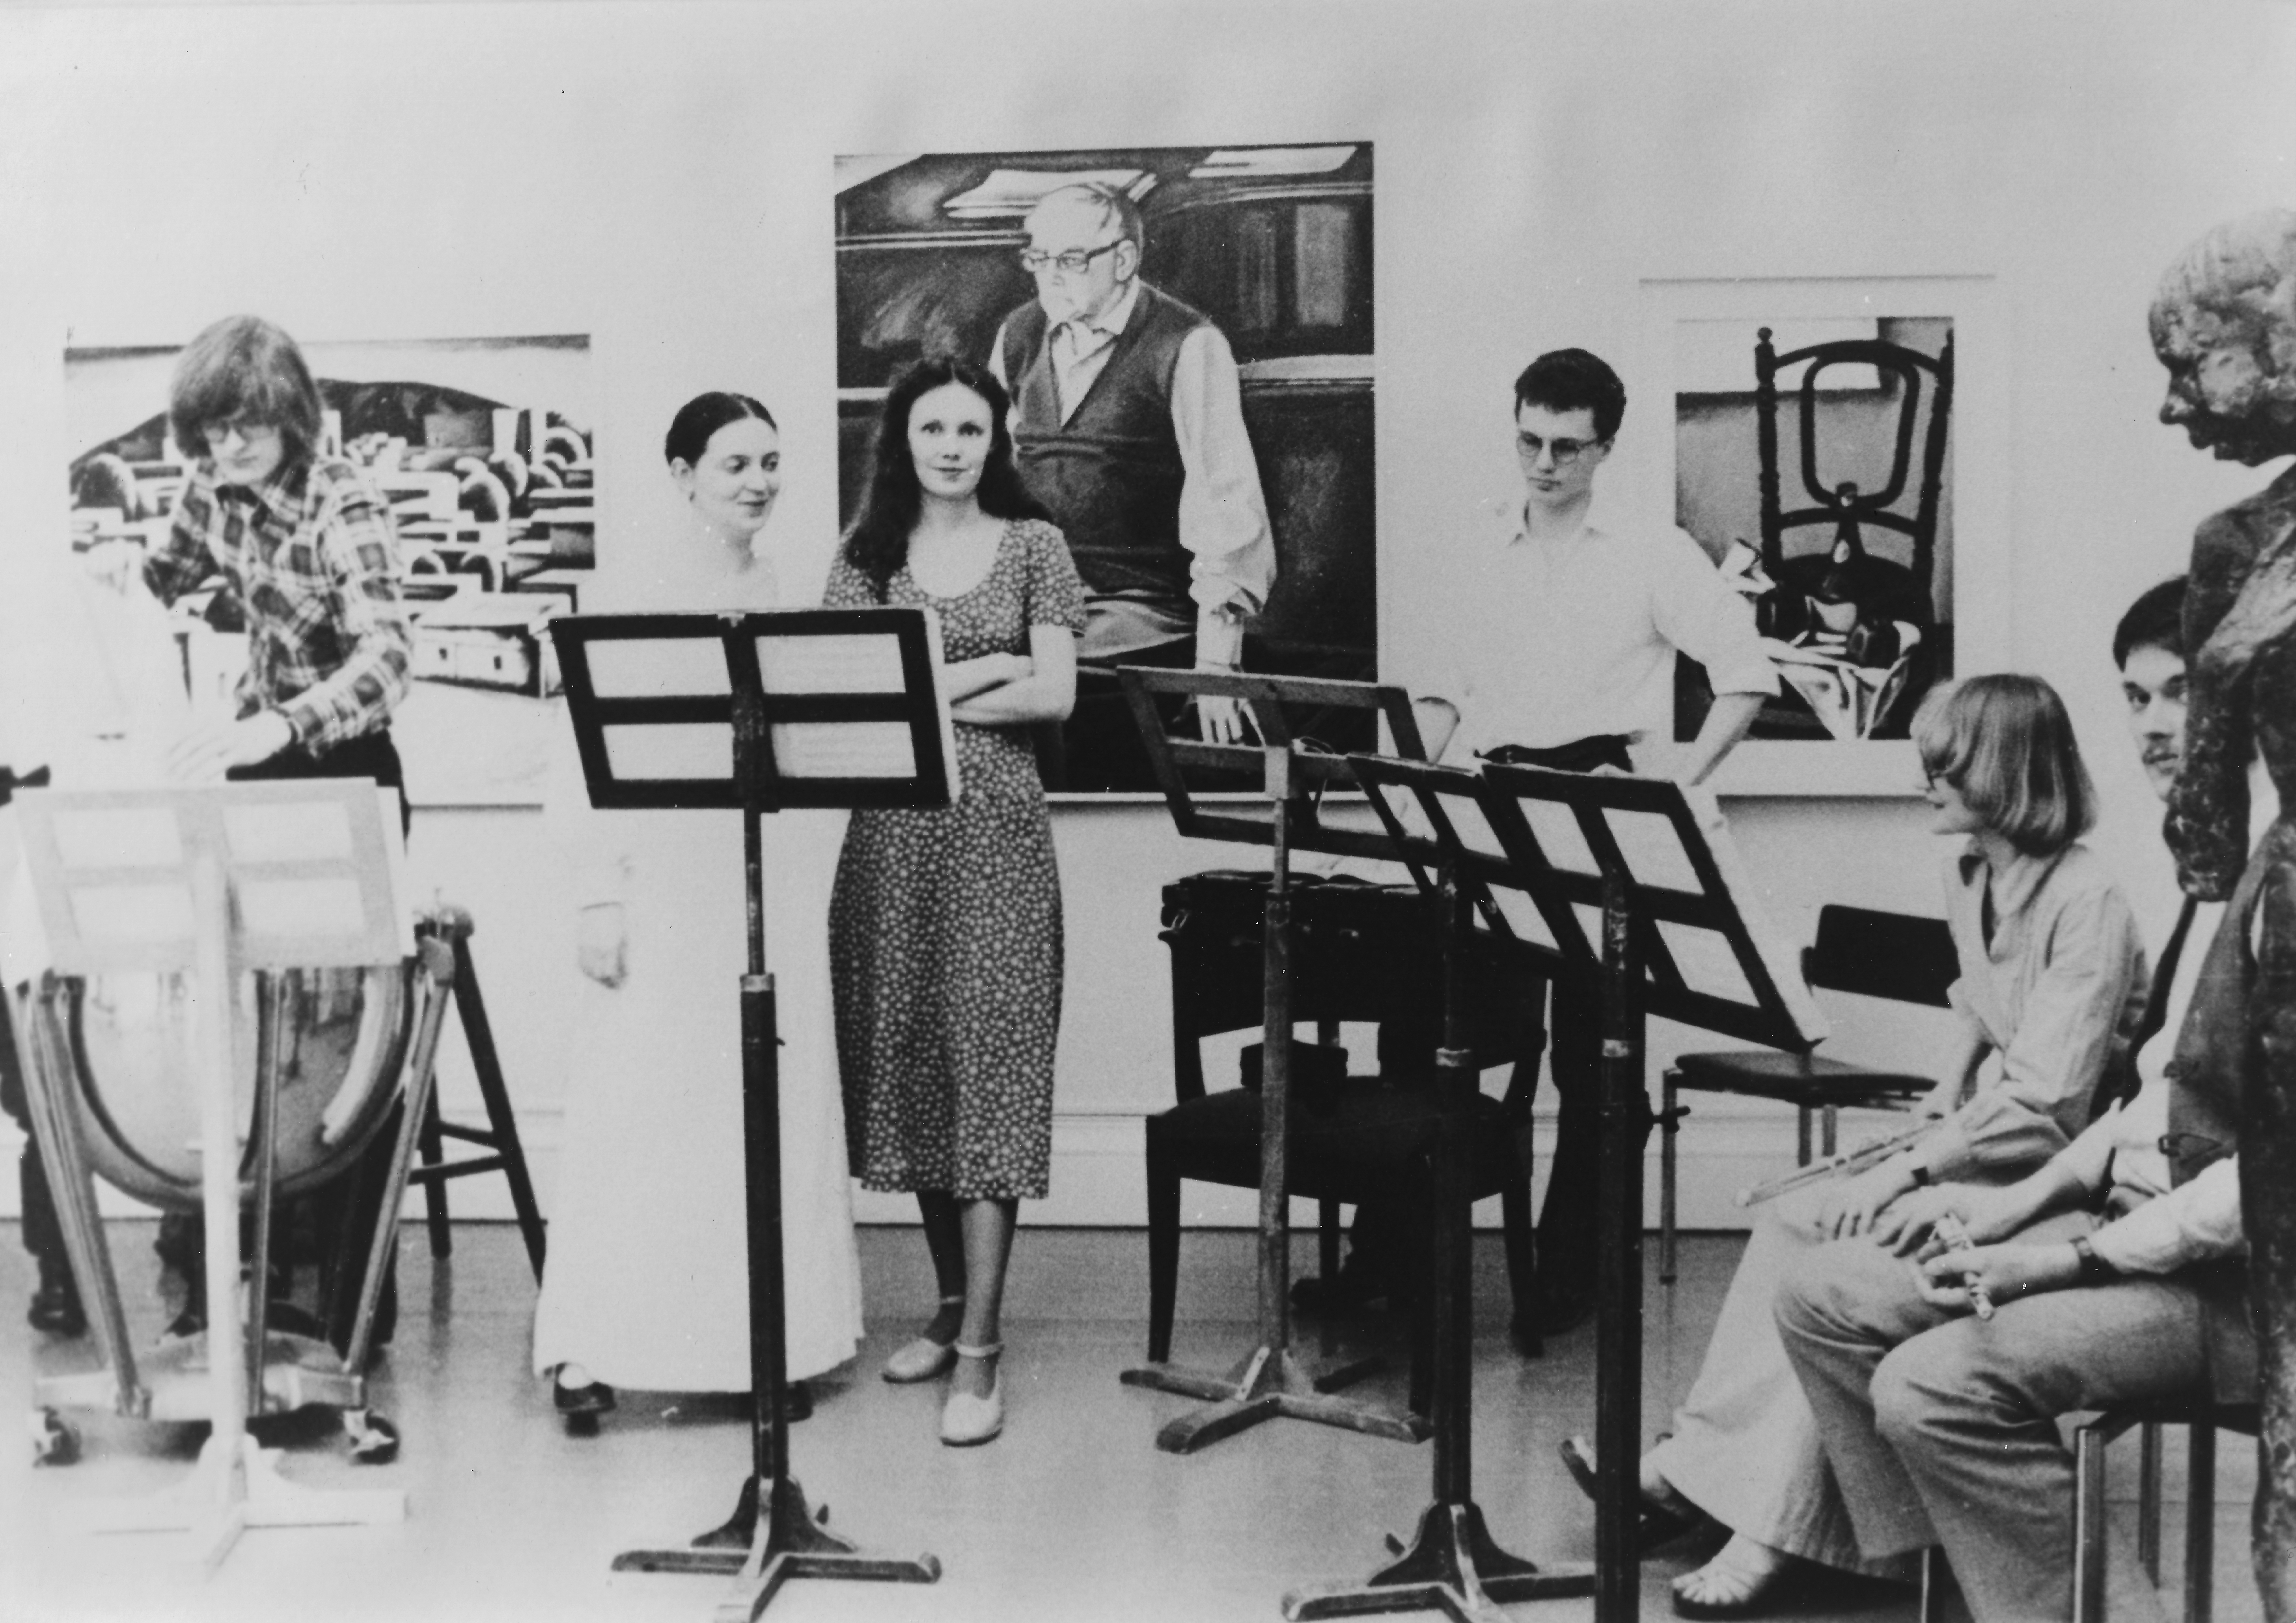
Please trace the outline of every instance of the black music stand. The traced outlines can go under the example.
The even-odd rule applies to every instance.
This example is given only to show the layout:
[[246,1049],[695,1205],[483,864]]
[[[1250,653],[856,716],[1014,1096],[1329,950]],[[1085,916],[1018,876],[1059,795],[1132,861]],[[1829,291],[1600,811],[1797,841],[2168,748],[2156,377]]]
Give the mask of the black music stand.
[[739,1583],[716,1611],[716,1623],[754,1623],[788,1578],[931,1583],[941,1570],[931,1554],[908,1560],[865,1554],[819,1525],[789,1471],[776,1016],[773,977],[767,971],[759,816],[790,807],[947,807],[959,791],[950,720],[938,685],[941,660],[938,625],[928,609],[887,608],[791,611],[567,616],[551,623],[591,801],[598,808],[732,808],[742,814],[748,910],[748,971],[740,981],[753,1412],[752,1465],[730,1520],[681,1548],[629,1550],[615,1557],[612,1570],[738,1575]]
[[[1287,1137],[1292,1053],[1289,865],[1293,848],[1386,859],[1393,855],[1384,834],[1324,824],[1317,799],[1325,786],[1354,783],[1348,757],[1313,750],[1293,738],[1282,707],[1288,704],[1376,711],[1386,719],[1397,750],[1414,759],[1423,754],[1408,697],[1401,688],[1327,680],[1120,667],[1118,672],[1178,831],[1184,836],[1269,845],[1273,861],[1263,918],[1264,1000],[1258,1283],[1259,1340],[1254,1349],[1225,1375],[1159,1362],[1122,1372],[1122,1383],[1208,1399],[1208,1406],[1168,1422],[1156,1436],[1159,1448],[1185,1455],[1272,1418],[1302,1419],[1399,1441],[1423,1441],[1428,1430],[1420,1418],[1329,1394],[1374,1367],[1361,1363],[1316,1377],[1300,1363],[1291,1348]],[[1167,736],[1154,699],[1162,694],[1238,699],[1249,711],[1261,742],[1222,744]],[[1194,803],[1181,768],[1191,766],[1259,776],[1265,797],[1265,815],[1202,809]]]
[[1603,1016],[1600,1148],[1596,1425],[1597,1485],[1595,1618],[1598,1623],[1633,1623],[1639,1611],[1640,1562],[1635,1547],[1642,1377],[1643,1152],[1652,1121],[1643,1059],[1645,1022],[1652,1014],[1766,1045],[1802,1050],[1825,1031],[1792,956],[1750,913],[1753,894],[1710,796],[1665,781],[1486,764],[1477,803],[1510,871],[1499,881],[1528,893],[1533,909],[1520,917],[1521,933],[1601,977]]
[[1477,930],[1506,945],[1511,956],[1551,975],[1570,963],[1560,947],[1516,930],[1495,886],[1513,884],[1516,866],[1488,827],[1479,804],[1487,786],[1474,770],[1357,755],[1353,768],[1400,858],[1444,911],[1445,1034],[1437,1062],[1441,1109],[1432,1160],[1434,1206],[1431,1291],[1434,1304],[1432,1495],[1409,1547],[1389,1539],[1395,1560],[1360,1583],[1308,1587],[1285,1595],[1283,1615],[1296,1620],[1439,1609],[1460,1623],[1505,1623],[1500,1603],[1570,1598],[1595,1594],[1596,1570],[1582,1563],[1543,1566],[1502,1549],[1492,1537],[1472,1493],[1472,1153],[1467,1102],[1479,1083],[1468,1042],[1462,958]]

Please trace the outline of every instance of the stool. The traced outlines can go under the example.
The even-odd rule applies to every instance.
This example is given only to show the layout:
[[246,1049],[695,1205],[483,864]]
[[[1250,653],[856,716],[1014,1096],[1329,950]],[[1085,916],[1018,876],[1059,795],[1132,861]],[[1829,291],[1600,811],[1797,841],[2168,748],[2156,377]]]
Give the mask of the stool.
[[[474,924],[466,910],[449,905],[440,906],[422,928],[450,944],[454,957],[454,996],[490,1125],[483,1129],[443,1121],[433,1089],[417,1141],[422,1164],[408,1170],[407,1184],[423,1187],[431,1253],[438,1259],[451,1256],[452,1242],[446,1185],[450,1179],[500,1170],[506,1179],[521,1235],[537,1283],[542,1279],[545,1251],[545,1234],[516,1127],[470,947]],[[475,1145],[493,1153],[447,1160],[443,1150],[447,1138]]]
[[2258,1405],[2219,1403],[2202,1394],[2127,1405],[2100,1413],[2076,1429],[2075,1563],[2074,1623],[2102,1623],[2105,1616],[2105,1446],[2132,1427],[2140,1428],[2138,1556],[2144,1573],[2157,1587],[2160,1573],[2161,1426],[2179,1423],[2189,1428],[2185,1609],[2185,1623],[2207,1623],[2211,1612],[2216,1430],[2222,1429],[2254,1435],[2259,1428]]

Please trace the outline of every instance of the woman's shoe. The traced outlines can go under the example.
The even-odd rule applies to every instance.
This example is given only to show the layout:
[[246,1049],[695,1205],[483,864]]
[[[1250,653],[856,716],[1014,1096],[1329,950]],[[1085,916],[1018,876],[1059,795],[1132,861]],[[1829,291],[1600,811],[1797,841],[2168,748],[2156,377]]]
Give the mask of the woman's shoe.
[[[947,1372],[953,1365],[956,1354],[954,1338],[949,1341],[939,1341],[928,1335],[922,1335],[896,1350],[886,1361],[882,1370],[882,1378],[889,1383],[908,1384],[927,1381]],[[963,1307],[963,1296],[940,1298],[940,1307]]]
[[[945,1402],[940,1426],[940,1441],[950,1447],[973,1447],[991,1441],[1002,1432],[1004,1416],[1000,1369],[992,1378],[990,1391],[982,1398],[952,1389]],[[952,1345],[954,1356],[979,1360],[998,1357],[1004,1348],[1001,1342],[975,1347],[958,1342]]]
[[[1636,1535],[1636,1554],[1639,1557],[1698,1527],[1703,1518],[1686,1499],[1670,1503],[1656,1500],[1638,1488],[1639,1508]],[[1581,1435],[1565,1439],[1558,1447],[1565,1468],[1590,1501],[1599,1503],[1596,1460],[1592,1444]]]

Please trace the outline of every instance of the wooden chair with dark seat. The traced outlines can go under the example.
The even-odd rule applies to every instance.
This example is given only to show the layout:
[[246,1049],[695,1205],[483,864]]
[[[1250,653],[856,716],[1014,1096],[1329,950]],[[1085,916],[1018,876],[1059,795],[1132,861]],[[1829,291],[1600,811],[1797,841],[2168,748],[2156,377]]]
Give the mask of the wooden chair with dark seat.
[[[1660,1279],[1670,1283],[1676,1276],[1677,1139],[1687,1107],[1678,1102],[1684,1091],[1702,1091],[1775,1100],[1795,1105],[1798,1112],[1798,1165],[1812,1160],[1812,1118],[1822,1120],[1822,1154],[1836,1152],[1838,1113],[1842,1107],[1896,1109],[1929,1091],[1937,1078],[1914,1070],[1874,1069],[1800,1052],[1740,1050],[1683,1054],[1663,1078]],[[1948,1006],[1948,991],[1959,971],[1949,929],[1942,920],[1832,905],[1820,910],[1816,942],[1803,953],[1803,975],[1809,987],[1940,1008]]]
[[[1326,1275],[1336,1261],[1338,1205],[1378,1201],[1406,1214],[1407,1242],[1424,1242],[1429,1159],[1436,1128],[1431,1042],[1442,1011],[1441,948],[1432,905],[1415,889],[1294,880],[1292,1012],[1302,1021],[1371,1021],[1424,1030],[1431,1038],[1425,1066],[1405,1060],[1375,1075],[1330,1076],[1332,1049],[1295,1045],[1288,1192],[1323,1203]],[[1200,1045],[1204,1037],[1259,1026],[1260,875],[1207,873],[1166,888],[1164,939],[1171,951],[1176,1103],[1145,1122],[1151,1275],[1150,1360],[1168,1358],[1177,1295],[1182,1182],[1191,1180],[1256,1188],[1260,1176],[1260,1100],[1250,1086],[1207,1091]],[[1539,1054],[1535,994],[1539,988],[1492,953],[1474,953],[1464,966],[1476,1013],[1473,1049],[1484,1067],[1513,1062],[1517,1071],[1504,1099],[1477,1095],[1475,1197],[1501,1196],[1517,1344],[1536,1350],[1536,1291],[1529,1188],[1529,1109]],[[1414,1406],[1423,1410],[1425,1358],[1414,1356]],[[1424,1348],[1425,1314],[1414,1311],[1415,1352]]]
[[2189,1427],[2184,1616],[2186,1623],[2208,1623],[2211,1614],[2214,1545],[2216,1434],[2220,1429],[2254,1436],[2259,1430],[2259,1407],[2251,1403],[2219,1403],[2204,1392],[2111,1408],[2085,1421],[2075,1430],[2075,1623],[2103,1623],[2105,1617],[2105,1446],[2133,1427],[2140,1431],[2138,1556],[2148,1580],[2159,1585],[2162,1428],[2169,1424]]

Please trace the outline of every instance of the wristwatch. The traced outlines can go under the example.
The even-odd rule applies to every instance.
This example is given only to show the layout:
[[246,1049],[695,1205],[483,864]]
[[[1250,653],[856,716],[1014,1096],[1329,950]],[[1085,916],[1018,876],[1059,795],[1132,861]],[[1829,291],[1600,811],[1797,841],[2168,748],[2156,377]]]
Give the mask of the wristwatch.
[[2088,1236],[2084,1234],[2073,1237],[2070,1242],[2079,1260],[2078,1283],[2087,1286],[2111,1283],[2121,1277],[2120,1271],[2096,1253]]

